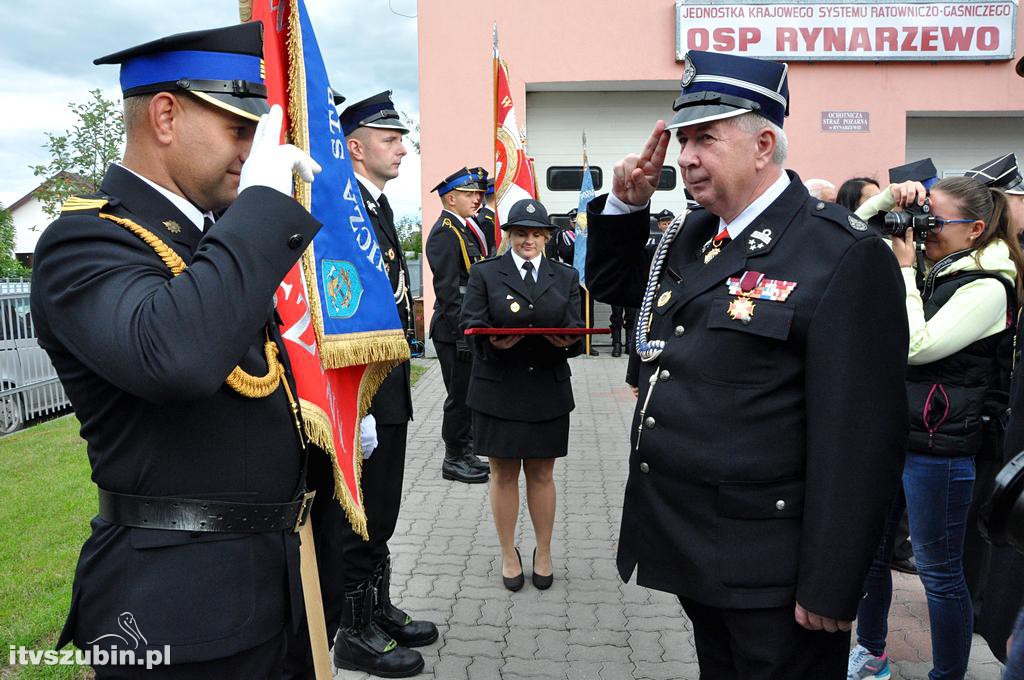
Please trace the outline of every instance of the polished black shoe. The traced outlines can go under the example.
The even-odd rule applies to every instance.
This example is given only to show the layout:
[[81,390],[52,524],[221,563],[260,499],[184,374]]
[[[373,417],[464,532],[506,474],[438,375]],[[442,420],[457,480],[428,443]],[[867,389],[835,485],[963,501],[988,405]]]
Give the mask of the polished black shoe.
[[618,357],[622,356],[622,346],[620,342],[615,342],[612,346],[611,357]]
[[473,453],[467,453],[466,457],[472,467],[478,470],[489,474],[490,468],[488,461],[482,459]]
[[502,575],[502,580],[505,588],[514,592],[519,591],[523,586],[525,582],[525,578],[523,568],[521,557],[518,548],[515,548],[518,560],[519,560],[520,572],[517,576],[509,578]]
[[545,576],[539,575],[536,571],[536,547],[533,553],[533,561],[534,565],[531,579],[534,586],[541,590],[545,590],[551,587],[553,583],[553,573]]
[[601,354],[600,353],[597,349],[592,347],[589,352],[589,356],[598,356]]
[[373,622],[375,591],[371,583],[367,582],[345,593],[340,625],[334,641],[333,658],[335,668],[360,671],[376,676],[388,678],[404,678],[419,674],[424,669],[424,660],[417,651],[398,645],[394,639]]
[[474,467],[466,454],[462,452],[457,453],[446,451],[445,458],[442,467],[442,479],[472,484],[488,482],[489,474]]
[[434,643],[439,637],[438,629],[433,623],[423,620],[415,620],[401,609],[393,605],[390,598],[391,566],[391,559],[389,555],[377,565],[373,576],[377,594],[373,620],[384,632],[394,638],[400,646],[409,648],[425,646]]
[[916,575],[918,574],[916,563],[913,556],[903,559],[893,559],[890,563],[891,569],[905,574]]

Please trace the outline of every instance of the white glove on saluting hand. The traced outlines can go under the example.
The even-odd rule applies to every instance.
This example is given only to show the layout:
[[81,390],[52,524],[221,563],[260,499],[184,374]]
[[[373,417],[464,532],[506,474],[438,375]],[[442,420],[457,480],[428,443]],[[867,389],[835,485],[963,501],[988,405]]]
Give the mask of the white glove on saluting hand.
[[255,131],[253,141],[249,155],[242,167],[239,182],[239,193],[252,186],[267,186],[289,196],[293,196],[292,187],[293,171],[298,173],[302,180],[312,184],[315,175],[321,171],[321,166],[306,153],[293,145],[279,143],[283,116],[283,111],[279,105],[274,105],[268,114],[262,115]]
[[376,448],[378,444],[375,419],[373,415],[367,415],[360,421],[360,439],[362,451],[362,456],[364,460],[369,459]]

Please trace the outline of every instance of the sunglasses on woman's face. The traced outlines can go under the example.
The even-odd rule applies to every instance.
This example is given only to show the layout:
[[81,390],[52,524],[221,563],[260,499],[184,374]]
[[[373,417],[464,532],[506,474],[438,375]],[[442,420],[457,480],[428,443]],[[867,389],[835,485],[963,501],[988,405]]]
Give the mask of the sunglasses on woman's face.
[[940,233],[945,225],[950,224],[962,224],[975,222],[977,220],[963,219],[946,220],[939,218],[934,218],[935,226],[929,230],[935,233]]

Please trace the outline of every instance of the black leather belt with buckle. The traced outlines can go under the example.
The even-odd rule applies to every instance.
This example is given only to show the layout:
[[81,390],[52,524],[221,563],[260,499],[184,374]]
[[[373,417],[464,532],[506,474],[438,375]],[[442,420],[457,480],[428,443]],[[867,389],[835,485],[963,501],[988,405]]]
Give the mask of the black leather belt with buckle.
[[196,532],[235,533],[264,533],[280,531],[298,532],[308,519],[315,491],[306,492],[295,500],[284,503],[249,503],[166,497],[141,496],[116,493],[99,488],[99,517],[112,524],[141,528]]

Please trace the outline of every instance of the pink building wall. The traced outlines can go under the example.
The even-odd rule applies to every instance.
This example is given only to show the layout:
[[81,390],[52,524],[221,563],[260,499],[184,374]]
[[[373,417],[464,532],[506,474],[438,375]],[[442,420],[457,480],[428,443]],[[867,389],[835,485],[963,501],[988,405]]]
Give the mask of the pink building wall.
[[[431,188],[446,175],[463,165],[493,167],[492,24],[498,22],[501,55],[509,65],[519,125],[528,126],[529,112],[525,107],[527,83],[598,81],[635,81],[638,89],[658,89],[637,81],[679,81],[683,66],[675,60],[675,3],[671,0],[504,0],[487,0],[470,4],[448,0],[419,0],[418,24],[424,239],[441,207]],[[845,178],[856,175],[873,175],[885,181],[887,168],[904,163],[907,112],[1024,112],[1024,81],[1016,76],[1013,61],[988,62],[790,62],[791,111],[785,126],[790,139],[790,159],[786,164],[805,177]],[[828,133],[820,131],[821,110],[870,111],[870,133]],[[428,266],[424,266],[424,307],[428,322],[434,299]],[[1022,21],[1018,20],[1016,42],[1022,44]]]

